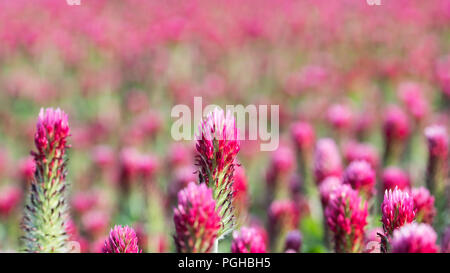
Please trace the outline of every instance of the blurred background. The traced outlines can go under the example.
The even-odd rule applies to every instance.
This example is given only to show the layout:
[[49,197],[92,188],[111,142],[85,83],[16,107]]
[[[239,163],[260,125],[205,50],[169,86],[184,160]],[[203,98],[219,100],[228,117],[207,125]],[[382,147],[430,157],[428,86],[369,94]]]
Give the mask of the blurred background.
[[[328,252],[323,240],[322,212],[317,191],[312,182],[295,180],[298,173],[295,149],[290,129],[293,122],[304,121],[314,126],[316,138],[333,137],[345,156],[346,145],[352,141],[370,143],[381,160],[384,150],[382,124],[386,110],[395,107],[406,113],[411,132],[405,157],[395,164],[408,171],[415,186],[423,185],[428,154],[423,128],[430,124],[439,123],[449,128],[450,72],[450,0],[382,0],[381,6],[369,6],[365,0],[245,0],[212,1],[204,0],[177,1],[103,0],[81,0],[81,6],[70,6],[63,0],[0,0],[0,250],[19,251],[20,222],[26,186],[33,175],[34,164],[28,153],[33,149],[33,136],[40,107],[59,107],[68,113],[71,130],[68,173],[72,219],[71,230],[73,240],[80,241],[82,252],[99,252],[109,229],[115,224],[129,224],[137,230],[141,247],[148,252],[175,252],[172,236],[174,231],[172,220],[177,193],[188,182],[197,179],[194,166],[195,142],[174,142],[170,136],[172,106],[180,103],[192,106],[194,96],[201,96],[204,104],[280,104],[280,149],[272,153],[259,151],[259,141],[243,141],[238,158],[241,164],[237,175],[245,195],[244,210],[248,211],[244,223],[268,227],[266,198],[271,166],[278,163],[294,194],[297,185],[305,185],[299,228],[303,235],[303,252]],[[375,212],[371,216],[369,227],[380,226],[379,215]],[[219,246],[224,253],[230,250],[229,238]]]

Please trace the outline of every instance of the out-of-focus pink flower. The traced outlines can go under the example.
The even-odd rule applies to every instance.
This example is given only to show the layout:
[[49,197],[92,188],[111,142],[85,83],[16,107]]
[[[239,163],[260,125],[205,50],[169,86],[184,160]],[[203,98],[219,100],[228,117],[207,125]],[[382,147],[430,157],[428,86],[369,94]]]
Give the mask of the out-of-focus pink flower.
[[234,175],[234,182],[232,186],[233,190],[233,205],[236,211],[236,215],[239,216],[245,216],[244,213],[246,212],[249,199],[248,198],[248,194],[247,189],[248,191],[247,179],[244,168],[240,166],[236,168]]
[[429,109],[428,103],[423,95],[422,86],[417,83],[411,82],[404,82],[399,85],[398,90],[399,96],[400,98],[407,108],[407,109],[414,119],[418,122],[422,121],[428,113]]
[[408,174],[400,168],[391,166],[393,167],[389,167],[384,170],[382,175],[383,191],[384,192],[387,190],[394,190],[396,187],[401,190],[407,190],[410,188],[411,184],[410,179]]
[[350,186],[344,184],[336,189],[326,208],[325,213],[326,220],[329,228],[333,234],[334,248],[336,252],[359,252],[362,248],[364,236],[364,230],[367,223],[367,216],[368,214],[366,201],[362,202],[361,198],[358,195],[357,191],[353,190]]
[[259,230],[251,227],[242,227],[240,231],[233,231],[233,239],[231,245],[231,253],[266,253],[266,245],[263,236],[259,232]]
[[127,191],[132,183],[134,182],[138,173],[140,165],[139,166],[140,155],[136,149],[132,148],[125,148],[120,152],[119,163],[119,173],[120,171],[119,182],[122,187],[123,187],[124,191]]
[[117,224],[110,232],[108,239],[104,242],[103,253],[139,253],[143,252],[139,249],[138,243],[138,239],[135,232],[131,227],[127,226],[123,227]]
[[173,168],[177,167],[191,163],[191,162],[194,157],[192,150],[190,147],[186,147],[186,146],[179,143],[174,143],[170,148],[168,156],[168,162],[170,167]]
[[19,175],[20,179],[24,185],[22,186],[26,186],[27,183],[31,182],[32,178],[33,179],[36,168],[36,165],[34,161],[33,157],[30,156],[20,160],[19,165]]
[[340,177],[342,172],[342,164],[340,154],[335,142],[331,139],[326,138],[318,140],[315,148],[314,159],[314,173],[317,185],[319,184],[327,177],[331,176],[335,176]]
[[73,195],[71,204],[73,209],[79,214],[82,214],[88,211],[94,207],[97,203],[98,199],[98,195],[92,192],[78,192]]
[[365,232],[364,243],[364,252],[367,253],[380,253],[381,251],[380,245],[381,243],[381,239],[378,234],[383,234],[383,230],[381,227],[377,227],[369,230]]
[[304,151],[310,150],[313,146],[315,141],[315,133],[314,129],[309,123],[305,122],[297,122],[292,125],[291,130],[291,135],[294,142],[298,150],[299,151],[303,152]]
[[175,169],[174,174],[174,176],[169,185],[169,197],[172,203],[175,203],[177,198],[178,192],[183,189],[191,182],[195,182],[198,178],[198,174],[196,174],[196,169],[192,166],[187,166]]
[[199,184],[191,183],[178,193],[178,205],[174,210],[174,219],[176,234],[174,237],[178,252],[187,253],[202,253],[211,251],[221,226],[221,219],[216,209],[216,202],[212,196],[212,190],[207,187],[205,183]]
[[138,161],[138,170],[139,174],[143,177],[145,181],[150,180],[152,179],[156,172],[159,167],[158,159],[155,156],[151,155],[140,155]]
[[426,128],[425,129],[425,135],[428,142],[428,148],[431,155],[440,158],[446,158],[448,154],[448,135],[445,127],[440,125],[433,125]]
[[414,206],[414,202],[413,198],[409,195],[407,191],[403,191],[396,188],[393,190],[386,190],[385,192],[384,199],[381,206],[382,214],[382,218],[383,228],[386,236],[392,235],[393,231],[406,224],[414,221],[416,213]]
[[332,177],[328,177],[323,181],[322,182],[319,187],[320,197],[323,209],[325,210],[332,196],[331,196],[335,191],[338,188],[343,184],[341,179],[337,177],[331,176]]
[[272,202],[269,208],[269,212],[268,212],[270,232],[272,235],[279,234],[282,230],[287,232],[292,230],[297,229],[299,222],[300,216],[300,212],[298,208],[295,203],[290,200],[276,200]]
[[442,236],[441,245],[441,252],[444,253],[450,253],[450,226],[448,226],[445,230]]
[[345,170],[343,176],[343,183],[348,184],[354,189],[362,193],[365,197],[369,199],[373,194],[375,189],[374,189],[376,178],[375,172],[369,164],[365,161],[352,161],[349,165]]
[[295,164],[295,157],[293,152],[289,146],[280,145],[280,147],[271,154],[270,164],[266,174],[266,178],[267,182],[270,186],[274,186],[279,182],[280,178],[286,178],[289,173],[294,169]]
[[396,106],[390,106],[386,111],[384,118],[383,125],[384,136],[385,136],[387,142],[398,141],[403,141],[409,137],[410,131],[410,126],[408,118],[404,112],[400,108]]
[[95,238],[105,233],[109,224],[110,219],[109,215],[105,212],[100,210],[94,210],[86,213],[82,216],[82,223],[85,230]]
[[411,194],[414,200],[414,205],[416,212],[416,220],[419,222],[426,223],[431,225],[436,214],[436,210],[434,204],[435,199],[425,187],[421,187],[419,188],[412,188]]
[[92,157],[93,164],[101,169],[105,169],[113,165],[114,159],[114,153],[110,147],[108,146],[103,145],[99,145],[99,146],[94,147],[91,154],[91,159]]
[[12,186],[7,186],[0,190],[0,215],[4,217],[5,217],[9,216],[13,209],[17,206],[21,199],[22,195],[22,191],[20,188]]
[[284,245],[285,252],[292,251],[295,253],[300,253],[303,239],[302,241],[302,234],[297,230],[291,230],[287,235],[285,241],[285,247]]
[[424,224],[411,223],[405,225],[394,231],[392,240],[391,241],[391,251],[394,253],[436,253],[440,250],[436,243],[437,237],[436,233],[430,225]]
[[353,117],[352,118],[352,113],[350,108],[345,105],[341,104],[333,104],[327,111],[327,120],[332,127],[337,130],[343,130],[347,129],[351,126]]
[[369,163],[373,169],[377,168],[377,167],[379,163],[379,159],[377,151],[375,147],[369,144],[353,142],[350,142],[344,146],[344,158],[347,163],[349,163],[353,161],[362,160],[363,160]]

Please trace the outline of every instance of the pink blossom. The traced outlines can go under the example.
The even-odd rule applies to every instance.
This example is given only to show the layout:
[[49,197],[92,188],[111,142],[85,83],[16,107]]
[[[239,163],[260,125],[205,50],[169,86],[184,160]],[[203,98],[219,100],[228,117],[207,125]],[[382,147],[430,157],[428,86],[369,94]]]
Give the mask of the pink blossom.
[[331,176],[340,176],[342,171],[342,164],[341,159],[338,148],[335,143],[332,139],[326,138],[318,140],[315,148],[314,159],[314,172],[317,184],[320,184],[326,177]]
[[418,222],[426,223],[431,225],[436,214],[436,210],[434,205],[435,199],[425,187],[421,187],[419,188],[412,188],[411,194],[414,200],[414,207],[416,211],[416,218]]
[[352,161],[349,165],[345,170],[343,176],[343,183],[348,184],[354,189],[364,194],[369,199],[373,194],[375,189],[374,189],[376,178],[375,172],[369,164],[365,161]]
[[338,130],[341,130],[348,129],[351,125],[353,117],[352,114],[351,109],[345,105],[341,104],[335,104],[331,106],[330,107],[327,112],[327,119],[330,125],[334,128]]
[[293,230],[288,233],[285,240],[285,248],[284,246],[285,252],[292,251],[296,253],[297,253],[301,252],[302,240],[302,236],[301,232],[297,230]]
[[386,190],[385,192],[384,199],[381,206],[382,214],[382,220],[384,232],[388,236],[392,235],[393,231],[406,224],[414,221],[416,215],[416,211],[414,207],[414,199],[405,191],[399,190],[397,187],[393,190]]
[[358,252],[362,249],[365,227],[367,224],[367,217],[368,213],[366,200],[363,202],[356,191],[349,186],[344,184],[336,189],[325,211],[325,217],[329,228],[333,234],[334,248],[336,252]]
[[389,167],[384,170],[382,175],[383,191],[384,192],[387,190],[394,190],[396,187],[401,190],[407,190],[410,188],[411,184],[409,176],[406,172],[401,169],[397,167]]
[[325,209],[326,208],[328,204],[330,199],[332,198],[332,194],[334,194],[335,190],[341,186],[343,184],[341,179],[337,177],[331,176],[327,177],[324,181],[323,180],[319,187],[320,197],[322,204],[323,209]]
[[441,158],[446,158],[448,154],[448,135],[445,127],[443,126],[437,125],[433,125],[426,128],[425,129],[425,135],[428,142],[428,146],[430,154],[436,157]]
[[212,190],[207,187],[206,184],[196,184],[192,182],[184,189],[179,192],[178,197],[178,205],[174,210],[174,219],[176,234],[174,237],[178,252],[189,253],[206,252],[210,252],[217,237],[221,224],[221,219],[216,209],[216,203],[212,196]]
[[298,150],[299,151],[303,151],[311,149],[313,147],[315,140],[315,133],[314,129],[309,123],[305,122],[297,122],[292,125],[291,130],[291,135],[294,142]]
[[436,243],[437,237],[436,233],[430,225],[424,224],[411,223],[405,225],[394,231],[392,240],[391,241],[391,251],[394,253],[436,253],[440,250]]
[[353,142],[350,142],[350,143],[344,146],[344,157],[346,162],[349,163],[353,161],[362,160],[363,160],[369,163],[373,169],[377,168],[377,167],[379,163],[379,159],[377,151],[375,147],[369,144]]
[[264,238],[259,232],[259,230],[251,227],[242,227],[240,231],[233,231],[233,238],[231,248],[232,253],[266,253],[266,247],[265,243]]
[[410,133],[410,126],[408,118],[404,112],[400,108],[396,106],[390,106],[386,111],[383,124],[383,129],[385,137],[388,142],[393,141],[402,141],[406,139]]
[[123,227],[117,224],[110,232],[109,237],[105,240],[102,252],[105,253],[140,253],[143,251],[139,249],[138,243],[138,239],[135,232],[131,227],[127,226]]

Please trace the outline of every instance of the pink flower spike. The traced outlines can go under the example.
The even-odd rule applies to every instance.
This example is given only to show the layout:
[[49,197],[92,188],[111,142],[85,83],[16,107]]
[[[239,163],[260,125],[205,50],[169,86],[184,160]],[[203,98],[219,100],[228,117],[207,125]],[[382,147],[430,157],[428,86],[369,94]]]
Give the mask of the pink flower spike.
[[191,182],[187,187],[179,192],[178,197],[178,205],[174,210],[174,219],[176,234],[174,237],[178,252],[185,253],[203,253],[211,251],[221,226],[221,219],[216,208],[216,203],[212,196],[212,189],[209,189],[204,183],[198,184]]
[[392,240],[391,241],[391,251],[394,253],[436,253],[440,250],[436,243],[437,237],[436,233],[430,225],[424,224],[411,223],[405,225],[394,231]]
[[328,109],[327,114],[327,119],[330,124],[333,128],[338,130],[342,130],[346,129],[350,127],[352,122],[352,113],[350,108],[344,105],[338,104],[334,104]]
[[110,232],[109,237],[105,241],[103,248],[103,253],[142,253],[138,246],[138,239],[134,230],[134,229],[128,226],[123,227],[117,224]]
[[303,152],[303,151],[311,149],[313,147],[315,139],[315,134],[314,129],[309,123],[303,122],[297,122],[293,124],[291,128],[291,132],[292,138],[298,150],[299,151]]
[[397,188],[393,190],[386,190],[385,192],[384,199],[381,206],[382,214],[382,218],[383,228],[386,236],[392,235],[393,231],[406,224],[412,222],[415,218],[414,200],[406,191],[402,191]]
[[233,238],[231,248],[232,253],[266,253],[266,247],[263,235],[259,231],[258,229],[250,227],[242,227],[240,231],[233,231]]
[[341,159],[338,148],[334,140],[327,138],[318,140],[315,148],[314,157],[314,171],[316,183],[319,184],[327,177],[331,176],[335,176],[340,177],[342,170],[342,164]]
[[448,142],[448,135],[445,127],[440,125],[433,125],[426,128],[425,129],[425,136],[428,142],[429,153],[433,156],[436,157],[446,159],[446,158],[448,154],[449,147]]
[[412,188],[411,194],[414,200],[414,205],[416,212],[416,220],[421,223],[426,223],[431,225],[436,214],[436,209],[434,205],[435,199],[425,187],[421,187],[419,188]]
[[327,206],[335,190],[343,184],[341,179],[336,177],[331,176],[327,178],[323,181],[322,182],[319,187],[320,197],[323,209],[325,209]]
[[354,189],[360,192],[368,199],[373,195],[375,189],[374,189],[376,178],[375,172],[369,164],[365,161],[355,161],[351,162],[344,172],[343,177],[343,183],[348,184]]
[[337,253],[343,252],[350,253],[362,251],[365,228],[367,224],[367,219],[368,213],[367,206],[367,202],[362,200],[358,195],[357,191],[353,190],[349,185],[343,184],[335,190],[331,199],[325,211],[325,216],[329,229],[333,234],[334,248]]

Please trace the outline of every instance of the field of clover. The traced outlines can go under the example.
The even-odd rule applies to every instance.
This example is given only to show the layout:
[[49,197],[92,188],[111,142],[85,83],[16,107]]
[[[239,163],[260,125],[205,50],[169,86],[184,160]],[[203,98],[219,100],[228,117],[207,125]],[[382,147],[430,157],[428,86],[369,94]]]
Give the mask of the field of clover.
[[[219,252],[248,253],[281,252],[450,252],[450,197],[449,154],[450,111],[450,0],[382,0],[381,6],[371,6],[364,0],[189,0],[81,0],[79,5],[68,5],[64,0],[0,1],[0,252],[88,252],[92,253]],[[273,151],[260,151],[261,140],[239,140],[236,116],[217,107],[192,126],[192,140],[175,141],[171,134],[173,106],[181,104],[193,108],[194,97],[202,98],[203,104],[230,105],[279,105],[279,147]]]

